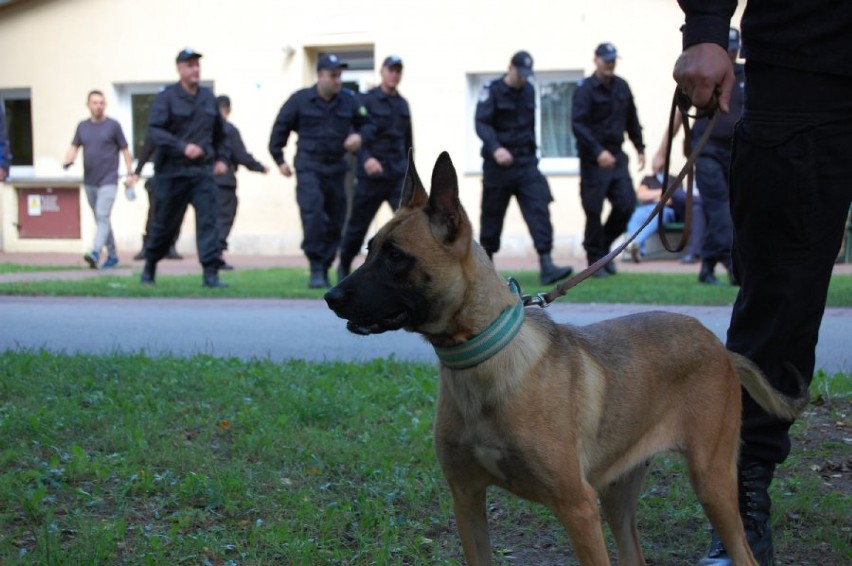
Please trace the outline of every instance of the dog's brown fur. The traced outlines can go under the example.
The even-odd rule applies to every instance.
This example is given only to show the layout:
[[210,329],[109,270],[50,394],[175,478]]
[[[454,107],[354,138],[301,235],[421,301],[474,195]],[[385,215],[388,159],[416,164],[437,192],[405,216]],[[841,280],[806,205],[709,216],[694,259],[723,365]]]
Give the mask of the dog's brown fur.
[[[555,324],[543,311],[527,309],[522,329],[507,346],[488,361],[467,370],[452,370],[441,364],[440,389],[434,433],[439,462],[450,487],[465,558],[469,565],[490,564],[490,546],[486,515],[486,488],[492,484],[549,507],[564,525],[581,564],[609,564],[599,520],[598,495],[616,541],[619,564],[644,564],[635,519],[636,503],[650,456],[663,451],[679,451],[686,457],[690,479],[703,508],[736,564],[756,564],[745,540],[738,508],[736,479],[742,384],[766,408],[790,420],[802,409],[802,400],[785,399],[773,390],[753,363],[728,351],[715,336],[692,317],[653,311],[581,327]],[[410,158],[400,209],[372,240],[365,264],[330,291],[325,300],[353,332],[367,334],[402,328],[420,333],[436,347],[462,343],[484,330],[503,310],[517,301],[482,249],[472,240],[472,227],[458,199],[457,176],[447,153],[441,154],[433,171],[431,193],[428,197]]]

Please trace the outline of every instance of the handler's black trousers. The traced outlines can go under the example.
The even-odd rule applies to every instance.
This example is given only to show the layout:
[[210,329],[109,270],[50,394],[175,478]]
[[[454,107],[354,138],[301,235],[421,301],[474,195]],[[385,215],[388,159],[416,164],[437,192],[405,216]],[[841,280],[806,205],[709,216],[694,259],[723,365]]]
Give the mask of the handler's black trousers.
[[389,178],[382,177],[374,179],[362,177],[358,177],[355,189],[351,214],[346,225],[345,231],[340,248],[340,257],[341,263],[350,263],[358,254],[364,242],[369,227],[382,204],[386,201],[394,212],[398,208],[401,196],[403,177]]
[[296,196],[299,207],[303,230],[302,249],[309,261],[312,269],[328,269],[334,261],[341,239],[341,235],[345,219],[347,204],[345,192],[345,171],[327,173],[297,168],[297,177]]
[[480,243],[487,252],[494,255],[500,248],[501,236],[506,212],[512,197],[516,198],[523,217],[532,238],[535,249],[540,254],[550,253],[553,245],[553,230],[549,210],[549,205],[553,199],[547,180],[540,172],[535,162],[516,164],[508,168],[501,168],[494,163],[487,161],[483,167],[483,187],[480,224]]
[[[833,265],[839,250],[852,194],[852,78],[817,74],[755,63],[746,64],[746,110],[735,131],[731,172],[731,204],[734,233],[733,255],[734,269],[742,285],[733,310],[726,346],[758,363],[776,389],[792,395],[799,391],[797,372],[810,383],[815,365],[815,350]],[[773,463],[781,463],[790,452],[789,423],[769,415],[744,393],[741,455]]]
[[146,260],[156,263],[166,255],[180,229],[187,207],[191,204],[194,208],[196,219],[196,243],[200,263],[206,268],[218,268],[220,252],[217,222],[217,187],[211,170],[199,167],[175,174],[160,174],[156,175],[154,222],[146,244]]
[[[607,254],[614,240],[624,233],[628,222],[635,208],[636,196],[628,170],[628,158],[623,152],[616,152],[616,166],[611,169],[604,169],[593,163],[581,160],[581,175],[580,192],[582,205],[586,216],[586,224],[583,244],[590,265]],[[605,223],[602,223],[603,204],[606,199],[610,201],[611,209]]]

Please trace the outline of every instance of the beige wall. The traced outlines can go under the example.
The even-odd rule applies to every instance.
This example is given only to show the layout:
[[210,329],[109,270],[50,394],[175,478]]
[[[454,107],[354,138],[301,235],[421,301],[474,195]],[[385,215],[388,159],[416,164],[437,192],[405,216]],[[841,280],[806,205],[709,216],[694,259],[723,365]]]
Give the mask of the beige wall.
[[[418,166],[426,178],[438,153],[447,149],[460,170],[462,199],[474,223],[478,225],[481,178],[465,169],[466,136],[472,117],[467,98],[467,74],[504,71],[514,50],[527,49],[534,55],[536,71],[592,71],[593,48],[601,41],[613,41],[621,55],[616,72],[631,84],[651,156],[662,135],[672,90],[671,69],[679,50],[682,15],[674,0],[497,1],[473,0],[379,0],[359,3],[340,0],[322,1],[322,14],[307,3],[287,0],[146,0],[24,0],[0,10],[0,89],[31,88],[36,176],[64,176],[60,164],[78,121],[87,117],[85,94],[95,87],[107,93],[109,115],[114,108],[115,84],[175,82],[174,56],[186,45],[202,52],[202,80],[214,81],[216,92],[230,94],[234,107],[231,119],[240,129],[248,149],[262,162],[273,165],[266,149],[271,126],[281,104],[295,90],[313,83],[314,74],[310,58],[317,48],[361,46],[374,47],[377,65],[386,54],[397,53],[405,60],[405,74],[400,88],[412,107]],[[294,180],[281,177],[274,168],[267,177],[242,170],[239,174],[240,209],[231,239],[233,253],[299,254],[301,228],[294,196]],[[577,174],[548,175],[556,202],[551,207],[558,255],[580,255],[584,217],[579,204]],[[138,247],[146,207],[145,195],[131,203],[120,197],[112,215],[119,247],[130,251]],[[534,254],[527,230],[514,203],[506,220],[503,254],[511,255]],[[74,244],[87,250],[94,224],[84,203],[84,238]],[[181,248],[193,249],[194,228],[190,214],[184,225]],[[631,144],[627,143],[635,182],[640,176]],[[4,209],[4,246],[13,241]],[[114,114],[129,136],[130,118]],[[286,156],[291,163],[294,144],[291,138]],[[80,159],[70,175],[81,176]],[[390,215],[383,210],[379,222]]]

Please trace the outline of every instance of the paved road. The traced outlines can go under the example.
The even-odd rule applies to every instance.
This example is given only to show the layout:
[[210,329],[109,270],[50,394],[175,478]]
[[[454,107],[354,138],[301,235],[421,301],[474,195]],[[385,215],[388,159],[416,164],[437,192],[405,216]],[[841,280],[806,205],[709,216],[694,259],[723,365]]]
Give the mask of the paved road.
[[[282,361],[288,359],[361,361],[393,355],[402,360],[434,362],[434,351],[417,335],[400,331],[374,336],[357,336],[346,331],[344,321],[338,318],[320,301],[296,300],[58,298],[0,296],[0,350],[44,348],[53,352],[105,354],[115,352],[186,356],[202,353],[220,357]],[[558,302],[547,309],[556,321],[582,325],[625,314],[658,308],[694,315],[720,337],[724,337],[730,314],[728,307],[650,307],[646,305],[576,305]],[[852,333],[852,309],[828,309],[823,322],[817,353],[817,367],[832,372],[852,370],[852,349],[848,346]]]

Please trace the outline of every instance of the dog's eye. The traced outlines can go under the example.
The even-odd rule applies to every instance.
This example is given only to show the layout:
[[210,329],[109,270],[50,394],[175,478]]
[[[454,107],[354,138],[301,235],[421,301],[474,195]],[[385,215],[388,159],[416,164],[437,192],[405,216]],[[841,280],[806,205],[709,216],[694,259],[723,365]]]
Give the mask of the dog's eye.
[[387,256],[390,261],[395,262],[400,261],[406,257],[400,250],[394,247],[389,247],[387,251]]

